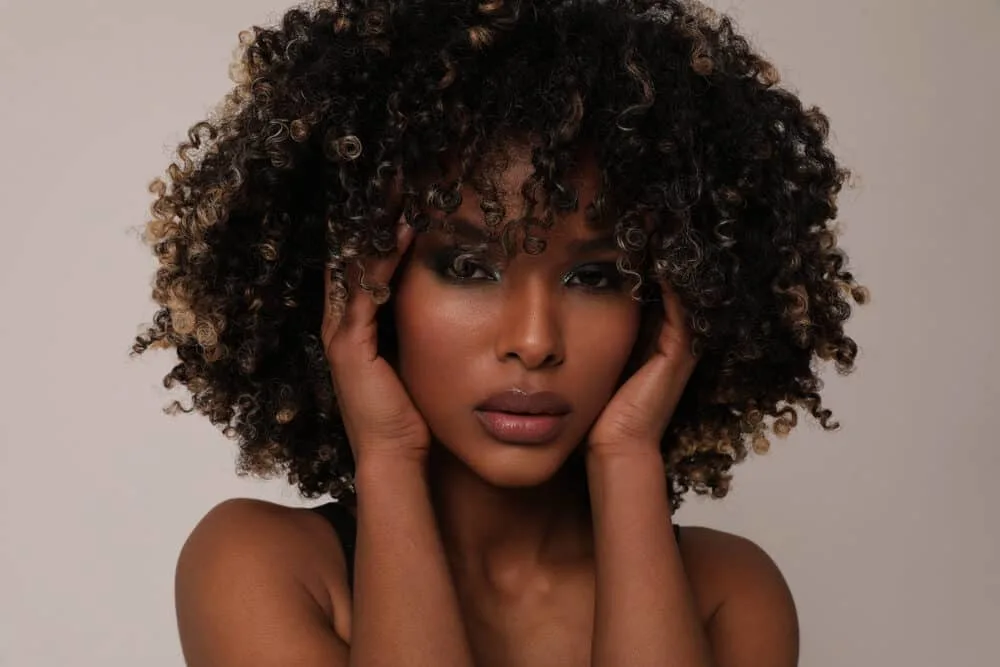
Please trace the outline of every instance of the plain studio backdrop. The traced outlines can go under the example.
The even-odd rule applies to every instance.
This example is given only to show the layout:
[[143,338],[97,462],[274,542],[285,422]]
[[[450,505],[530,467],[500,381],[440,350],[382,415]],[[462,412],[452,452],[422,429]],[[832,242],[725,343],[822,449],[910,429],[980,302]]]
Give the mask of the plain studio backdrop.
[[[858,276],[875,297],[848,325],[862,347],[857,372],[846,380],[828,372],[827,402],[844,427],[828,434],[806,418],[792,436],[737,468],[732,493],[722,501],[691,499],[677,521],[734,531],[758,541],[780,564],[795,594],[802,622],[802,665],[813,667],[905,665],[927,667],[996,664],[996,632],[1000,623],[1000,528],[995,516],[1000,457],[997,439],[1000,303],[998,193],[1000,189],[1000,4],[994,0],[746,0],[717,2],[779,67],[785,83],[830,114],[835,148],[858,182],[841,198],[845,245]],[[161,352],[129,360],[131,338],[154,311],[149,295],[154,260],[134,231],[148,216],[147,183],[165,169],[177,140],[228,90],[227,67],[240,29],[275,19],[286,7],[277,0],[95,0],[61,3],[0,0],[0,304],[0,422],[2,510],[0,541],[0,666],[176,667],[182,664],[173,611],[172,576],[179,547],[198,519],[220,499],[249,495],[291,504],[302,502],[285,483],[235,477],[234,446],[201,416],[166,417],[160,410],[173,396],[160,386],[172,355]]]

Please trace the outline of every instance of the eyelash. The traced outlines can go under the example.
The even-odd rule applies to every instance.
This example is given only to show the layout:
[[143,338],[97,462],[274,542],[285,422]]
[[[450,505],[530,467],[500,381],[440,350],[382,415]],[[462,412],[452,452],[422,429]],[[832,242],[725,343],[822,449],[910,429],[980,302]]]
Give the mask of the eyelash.
[[[454,251],[442,253],[435,258],[435,271],[441,276],[457,284],[487,280],[497,280],[499,276],[495,270],[491,273],[480,258],[468,252]],[[572,287],[578,286],[591,292],[612,292],[621,290],[624,281],[615,264],[606,262],[587,264],[565,274],[562,283]],[[595,275],[602,284],[584,284],[572,285],[571,281],[584,275]],[[455,270],[458,266],[472,269],[471,275],[458,275]]]
[[580,285],[585,289],[594,291],[607,292],[619,291],[623,284],[623,279],[615,264],[611,263],[596,263],[582,266],[566,276],[579,276],[586,273],[595,274],[606,284],[602,285]]

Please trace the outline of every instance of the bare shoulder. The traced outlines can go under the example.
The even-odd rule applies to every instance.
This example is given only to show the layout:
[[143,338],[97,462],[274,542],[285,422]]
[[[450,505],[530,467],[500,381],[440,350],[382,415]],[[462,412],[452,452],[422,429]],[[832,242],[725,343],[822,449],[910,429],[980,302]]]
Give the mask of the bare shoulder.
[[777,564],[766,551],[750,539],[731,533],[699,526],[682,526],[680,547],[689,576],[693,579],[692,584],[710,588],[715,602],[722,603],[724,599],[747,588],[775,588],[787,594],[788,588]]
[[761,547],[749,539],[722,531],[696,526],[684,526],[681,531],[681,551],[687,573],[717,658],[722,665],[796,665],[798,656],[799,632],[795,603],[787,583],[774,559]]
[[325,520],[314,512],[253,499],[232,499],[215,506],[199,521],[181,549],[176,569],[175,590],[178,625],[185,657],[189,665],[240,665],[275,664],[328,665],[346,664],[347,647],[337,626],[344,601],[336,599],[346,594],[346,566],[340,542]]
[[346,562],[340,541],[325,519],[308,509],[292,507],[250,498],[235,498],[218,503],[200,520],[183,546],[178,563],[178,575],[183,574],[184,565],[192,564],[203,566],[205,560],[218,563],[227,568],[273,566],[268,578],[295,582],[310,592],[324,611],[332,612],[330,597],[340,586],[346,589]]

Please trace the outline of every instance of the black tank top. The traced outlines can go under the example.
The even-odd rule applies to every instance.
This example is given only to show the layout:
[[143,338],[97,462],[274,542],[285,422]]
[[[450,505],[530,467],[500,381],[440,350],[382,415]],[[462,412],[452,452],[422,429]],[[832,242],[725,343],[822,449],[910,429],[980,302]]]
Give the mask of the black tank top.
[[[353,588],[354,560],[356,541],[356,519],[349,509],[337,502],[330,502],[310,508],[325,518],[330,524],[340,540],[346,561],[349,587]],[[673,528],[676,541],[680,542],[680,526],[675,524]]]

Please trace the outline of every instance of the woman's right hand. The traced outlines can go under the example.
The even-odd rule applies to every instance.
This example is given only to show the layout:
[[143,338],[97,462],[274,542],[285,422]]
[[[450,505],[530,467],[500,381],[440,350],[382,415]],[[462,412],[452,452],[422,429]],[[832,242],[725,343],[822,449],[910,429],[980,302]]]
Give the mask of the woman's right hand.
[[[376,297],[387,295],[388,285],[416,231],[401,221],[398,229],[396,250],[388,257],[363,260],[364,272],[356,263],[348,269],[348,299],[339,318],[330,305],[331,277],[326,271],[325,284],[326,296],[322,327],[322,338],[340,414],[357,464],[360,460],[385,455],[394,458],[404,457],[425,460],[430,441],[429,429],[413,403],[394,369],[378,352],[376,314],[379,307]],[[362,277],[367,288],[362,288]]]

